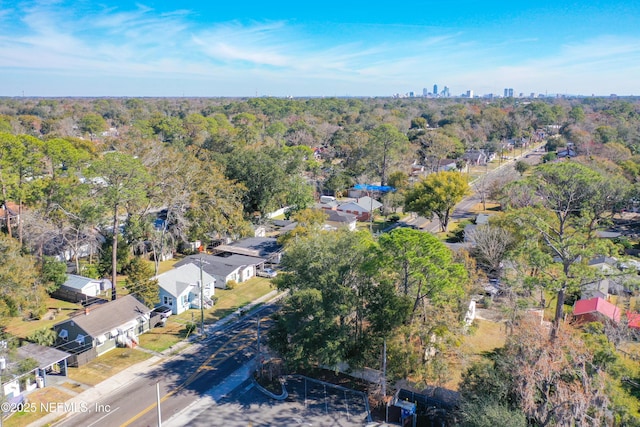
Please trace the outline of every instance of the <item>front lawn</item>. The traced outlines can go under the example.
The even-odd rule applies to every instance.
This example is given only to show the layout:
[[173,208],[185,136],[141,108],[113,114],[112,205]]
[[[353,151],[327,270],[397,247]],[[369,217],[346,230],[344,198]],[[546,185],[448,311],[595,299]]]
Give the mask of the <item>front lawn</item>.
[[35,411],[23,412],[18,412],[12,415],[10,418],[3,420],[3,427],[20,427],[27,426],[48,413],[49,412],[40,412],[41,406],[45,407],[50,403],[52,404],[64,402],[70,399],[73,395],[65,393],[57,388],[53,387],[47,387],[33,391],[28,396],[28,403],[35,405],[29,408],[35,408]]
[[151,355],[139,350],[127,348],[116,348],[96,358],[85,365],[78,368],[69,367],[69,371],[68,376],[71,380],[89,385],[94,386],[127,368],[151,357]]
[[186,338],[185,324],[180,322],[173,321],[171,316],[167,321],[165,327],[157,327],[152,329],[139,337],[141,347],[158,352],[161,352],[171,347]]

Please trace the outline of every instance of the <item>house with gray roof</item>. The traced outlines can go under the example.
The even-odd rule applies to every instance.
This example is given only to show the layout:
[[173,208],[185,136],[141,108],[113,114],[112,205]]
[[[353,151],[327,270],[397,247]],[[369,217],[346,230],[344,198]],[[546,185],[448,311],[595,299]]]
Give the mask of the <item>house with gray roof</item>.
[[343,203],[338,206],[337,211],[349,214],[352,214],[356,216],[357,220],[362,221],[368,221],[371,217],[372,213],[381,208],[382,204],[376,200],[368,196],[362,197]]
[[53,328],[57,334],[55,347],[72,354],[69,360],[69,366],[79,366],[108,351],[118,346],[124,346],[133,347],[137,345],[139,335],[149,330],[150,326],[150,309],[130,294],[102,304],[95,304],[87,307],[77,315],[54,325]]
[[191,308],[200,308],[200,280],[204,285],[202,289],[202,297],[205,307],[214,305],[210,297],[214,296],[216,279],[195,263],[186,263],[176,268],[156,276],[159,287],[159,300],[162,305],[171,308],[173,314],[179,314]]
[[280,262],[283,246],[277,243],[277,239],[265,237],[248,237],[231,243],[226,245],[220,245],[215,248],[218,253],[224,252],[228,252],[232,254],[243,255],[263,259],[267,262],[276,264]]
[[[23,402],[25,393],[32,391],[37,387],[47,387],[47,377],[51,375],[56,375],[67,376],[67,359],[72,355],[61,350],[32,343],[28,343],[23,346],[16,349],[15,353],[11,354],[10,360],[6,360],[5,356],[0,357],[4,365],[3,374],[2,392],[7,401],[16,404]],[[35,361],[36,365],[30,372],[26,372],[20,375],[10,373],[18,371],[20,362],[29,359]]]
[[[215,285],[217,288],[226,289],[228,282],[233,281],[241,283],[255,276],[258,269],[261,269],[267,260],[264,258],[228,252],[225,251],[215,255],[196,255],[188,256],[174,265],[180,267],[187,264],[193,264],[199,267],[202,261],[202,270],[215,279]],[[222,245],[215,248],[218,249],[229,245]],[[260,238],[250,238],[253,239],[262,239]]]
[[64,292],[80,294],[83,296],[95,297],[103,292],[112,288],[111,280],[105,279],[95,279],[73,274],[67,274],[67,280],[60,286],[60,290]]
[[338,211],[327,211],[328,215],[327,219],[325,220],[325,224],[326,228],[335,230],[336,229],[345,228],[351,231],[355,231],[357,224],[357,219],[355,215],[349,213]]

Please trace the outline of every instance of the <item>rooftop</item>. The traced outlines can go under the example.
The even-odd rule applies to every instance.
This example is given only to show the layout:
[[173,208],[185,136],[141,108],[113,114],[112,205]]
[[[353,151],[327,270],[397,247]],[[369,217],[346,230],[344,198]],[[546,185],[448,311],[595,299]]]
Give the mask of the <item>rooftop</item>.
[[104,304],[91,306],[88,312],[71,318],[55,325],[60,326],[68,323],[73,322],[91,336],[97,336],[114,329],[143,315],[147,315],[151,310],[131,295],[126,295],[114,301],[110,301]]

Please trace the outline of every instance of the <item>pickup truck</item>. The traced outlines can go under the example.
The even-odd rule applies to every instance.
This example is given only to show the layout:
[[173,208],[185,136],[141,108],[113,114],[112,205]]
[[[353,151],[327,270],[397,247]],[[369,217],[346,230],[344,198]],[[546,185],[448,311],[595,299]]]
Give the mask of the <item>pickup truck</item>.
[[165,324],[168,317],[172,315],[172,308],[165,306],[159,306],[154,309],[150,314],[150,318],[153,322],[153,327],[163,327]]

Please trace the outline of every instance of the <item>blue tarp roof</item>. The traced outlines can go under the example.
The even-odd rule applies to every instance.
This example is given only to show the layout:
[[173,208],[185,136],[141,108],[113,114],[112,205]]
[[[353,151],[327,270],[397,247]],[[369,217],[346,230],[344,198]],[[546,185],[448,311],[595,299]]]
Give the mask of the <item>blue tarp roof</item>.
[[372,191],[385,192],[392,192],[396,190],[394,187],[388,186],[384,186],[365,184],[356,184],[353,189],[362,190]]

